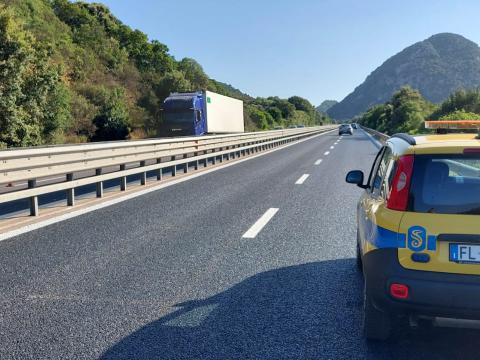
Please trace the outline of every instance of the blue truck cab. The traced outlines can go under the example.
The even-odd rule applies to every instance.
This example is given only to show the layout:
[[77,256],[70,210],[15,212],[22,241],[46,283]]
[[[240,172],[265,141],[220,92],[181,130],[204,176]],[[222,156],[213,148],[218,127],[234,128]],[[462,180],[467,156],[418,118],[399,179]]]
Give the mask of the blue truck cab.
[[173,93],[163,102],[163,123],[161,129],[162,136],[197,136],[207,134],[206,107],[206,95],[202,91],[189,93]]

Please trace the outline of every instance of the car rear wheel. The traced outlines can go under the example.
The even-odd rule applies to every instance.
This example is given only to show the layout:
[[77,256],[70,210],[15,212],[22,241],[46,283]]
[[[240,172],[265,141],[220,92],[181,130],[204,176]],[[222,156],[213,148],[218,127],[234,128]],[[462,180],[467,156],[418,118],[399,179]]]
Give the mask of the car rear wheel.
[[381,311],[375,307],[368,293],[365,278],[364,299],[364,311],[363,326],[364,334],[367,340],[385,341],[390,337],[392,325],[391,322],[391,318],[388,313]]

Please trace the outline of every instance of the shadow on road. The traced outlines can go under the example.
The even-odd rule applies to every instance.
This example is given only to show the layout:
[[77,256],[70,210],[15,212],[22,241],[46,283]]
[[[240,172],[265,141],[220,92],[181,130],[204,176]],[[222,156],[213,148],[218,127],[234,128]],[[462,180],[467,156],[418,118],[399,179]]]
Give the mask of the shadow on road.
[[464,330],[434,329],[426,333],[413,333],[390,343],[366,344],[361,335],[361,300],[362,280],[355,268],[354,259],[337,260],[313,263],[274,270],[258,274],[213,297],[203,300],[195,300],[177,305],[178,310],[158,320],[147,325],[123,339],[103,354],[102,359],[251,359],[318,358],[341,359],[350,358],[387,359],[437,359],[468,358],[469,354],[478,355],[477,347],[478,333]]

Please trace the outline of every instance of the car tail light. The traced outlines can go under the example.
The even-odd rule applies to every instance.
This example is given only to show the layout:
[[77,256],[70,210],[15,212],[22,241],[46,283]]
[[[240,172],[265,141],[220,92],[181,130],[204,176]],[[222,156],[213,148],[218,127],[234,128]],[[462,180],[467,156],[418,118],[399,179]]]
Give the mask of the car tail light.
[[393,180],[390,195],[387,201],[387,208],[393,210],[405,211],[407,209],[410,186],[412,176],[414,160],[414,155],[406,155],[400,157],[398,161],[397,166],[396,172]]
[[395,298],[400,299],[407,299],[409,295],[409,290],[408,286],[403,284],[394,283],[390,285],[390,295]]

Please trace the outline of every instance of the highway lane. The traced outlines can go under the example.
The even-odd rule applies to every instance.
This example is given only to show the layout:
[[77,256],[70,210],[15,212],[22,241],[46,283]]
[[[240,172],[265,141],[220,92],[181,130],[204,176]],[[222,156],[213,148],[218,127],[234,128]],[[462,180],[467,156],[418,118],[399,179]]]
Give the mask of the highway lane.
[[[355,234],[354,211],[361,190],[343,182],[348,169],[359,168],[367,171],[377,149],[363,132],[357,131],[353,137],[345,137],[336,144],[339,136],[328,134],[140,197],[41,229],[0,243],[0,298],[2,305],[0,312],[0,358],[103,359],[182,359],[193,358],[226,359],[338,358],[369,359],[476,358],[475,341],[480,333],[474,331],[443,329],[405,334],[390,344],[366,344],[361,337],[362,278],[355,267],[354,254]],[[270,209],[278,209],[261,228],[253,237],[243,237]],[[296,184],[301,177],[308,174],[301,184]]]

